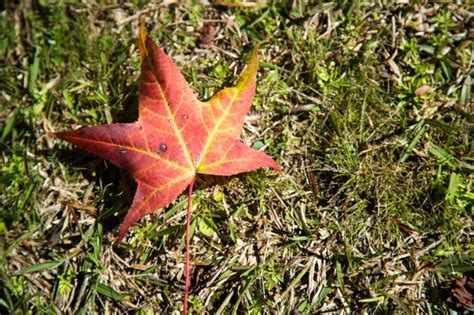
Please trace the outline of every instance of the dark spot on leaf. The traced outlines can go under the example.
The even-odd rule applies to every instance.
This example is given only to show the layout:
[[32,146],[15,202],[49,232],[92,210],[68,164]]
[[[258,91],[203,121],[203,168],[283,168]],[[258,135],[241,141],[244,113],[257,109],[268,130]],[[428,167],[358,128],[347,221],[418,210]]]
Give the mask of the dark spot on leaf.
[[161,143],[163,144],[160,144],[160,151],[162,152],[166,152],[167,150],[167,145],[165,143]]
[[121,149],[117,151],[118,153],[122,154],[126,154],[128,151],[124,149]]
[[180,117],[184,120],[187,120],[189,118],[188,115],[184,114]]

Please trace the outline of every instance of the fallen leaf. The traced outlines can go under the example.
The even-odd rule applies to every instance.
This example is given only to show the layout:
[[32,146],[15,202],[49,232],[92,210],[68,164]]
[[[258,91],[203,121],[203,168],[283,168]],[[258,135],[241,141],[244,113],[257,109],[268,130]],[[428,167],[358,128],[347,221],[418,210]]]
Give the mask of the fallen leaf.
[[213,45],[216,34],[216,28],[213,23],[208,22],[210,23],[205,23],[201,29],[199,31],[200,35],[198,39],[198,46],[201,48],[207,48]]
[[415,90],[415,94],[416,96],[420,96],[430,92],[432,91],[432,89],[431,87],[426,85],[423,85],[421,86]]
[[240,141],[240,134],[244,119],[250,107],[255,94],[258,53],[258,44],[252,53],[249,63],[238,80],[235,87],[226,88],[218,92],[208,102],[201,102],[196,97],[175,63],[162,49],[158,48],[142,27],[140,31],[140,44],[141,68],[139,102],[139,118],[135,123],[101,125],[53,134],[54,136],[72,143],[87,151],[99,156],[128,171],[136,181],[138,185],[132,204],[118,233],[117,242],[121,242],[129,227],[144,216],[169,205],[195,180],[197,174],[228,176],[265,167],[270,167],[281,173],[281,168],[267,155],[251,148]]
[[463,278],[456,279],[452,284],[450,292],[451,293],[447,300],[447,302],[457,309],[461,310],[465,308],[470,310],[474,309],[474,279],[465,275]]

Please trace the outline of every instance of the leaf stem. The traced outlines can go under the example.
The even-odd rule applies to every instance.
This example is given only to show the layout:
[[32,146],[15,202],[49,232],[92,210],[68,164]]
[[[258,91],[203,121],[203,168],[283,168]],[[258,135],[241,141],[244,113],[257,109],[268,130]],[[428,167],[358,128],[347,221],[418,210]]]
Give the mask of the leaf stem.
[[185,270],[185,288],[184,295],[183,314],[186,315],[187,313],[188,299],[190,280],[189,274],[190,260],[190,223],[191,219],[192,201],[192,196],[193,186],[196,179],[193,179],[188,188],[188,205],[186,219],[186,247]]

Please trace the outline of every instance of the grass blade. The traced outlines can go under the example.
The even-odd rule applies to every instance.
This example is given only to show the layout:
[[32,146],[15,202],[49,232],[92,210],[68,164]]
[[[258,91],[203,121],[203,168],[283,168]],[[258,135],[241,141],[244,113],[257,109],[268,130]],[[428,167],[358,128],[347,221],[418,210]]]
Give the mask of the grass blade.
[[29,266],[24,268],[17,272],[17,275],[35,272],[45,270],[51,270],[55,269],[63,264],[65,260],[61,259],[62,260],[58,260],[40,263]]
[[405,151],[401,159],[400,160],[401,163],[404,163],[410,156],[415,147],[416,147],[424,135],[426,131],[426,129],[425,120],[422,120],[416,125],[415,130],[418,130],[414,138]]

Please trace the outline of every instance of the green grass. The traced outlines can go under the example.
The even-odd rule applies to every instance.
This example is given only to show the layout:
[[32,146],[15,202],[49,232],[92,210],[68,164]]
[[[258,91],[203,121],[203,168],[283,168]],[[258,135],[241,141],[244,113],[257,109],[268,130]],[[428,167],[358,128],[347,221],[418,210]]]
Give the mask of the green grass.
[[[150,215],[131,228],[123,245],[114,245],[117,228],[130,205],[136,186],[128,175],[112,165],[48,136],[47,132],[97,124],[132,121],[136,117],[139,62],[136,37],[140,16],[146,17],[149,32],[177,63],[202,100],[235,81],[255,43],[267,37],[270,42],[261,48],[257,95],[242,136],[247,143],[275,157],[286,172],[282,177],[267,169],[222,180],[204,178],[193,197],[191,310],[196,314],[221,312],[239,314],[343,312],[445,313],[456,307],[446,302],[452,280],[464,276],[473,276],[474,124],[472,96],[473,60],[472,25],[467,22],[474,9],[466,5],[413,3],[380,6],[363,1],[341,1],[306,7],[303,1],[259,5],[255,8],[193,5],[153,5],[138,1],[131,4],[90,5],[43,1],[38,4],[1,5],[0,21],[0,151],[0,313],[129,313],[144,314],[179,312],[182,306],[183,290],[185,196],[181,196],[171,207]],[[199,30],[206,21],[214,21],[217,33],[212,47],[199,48]]]

